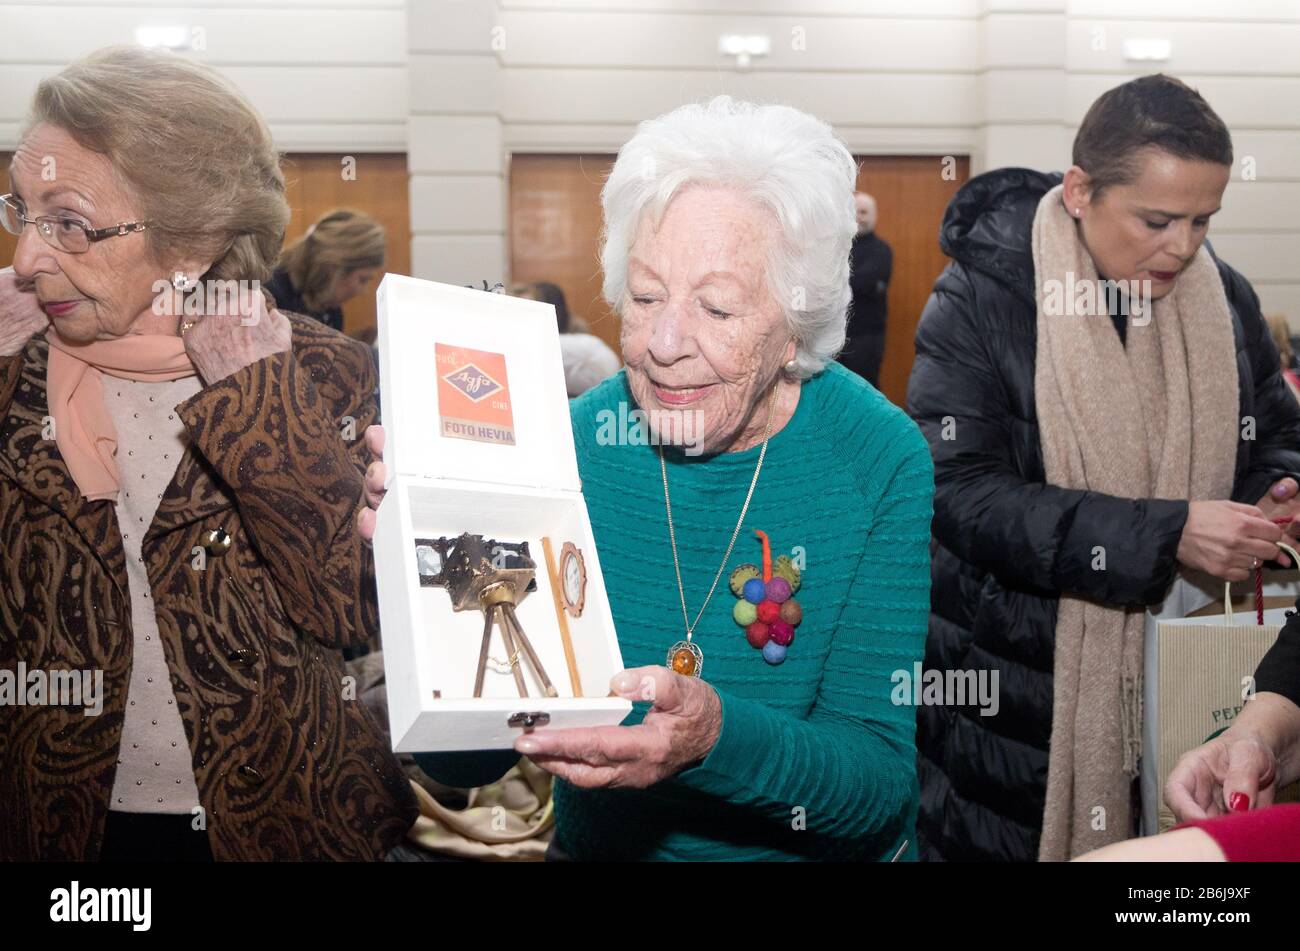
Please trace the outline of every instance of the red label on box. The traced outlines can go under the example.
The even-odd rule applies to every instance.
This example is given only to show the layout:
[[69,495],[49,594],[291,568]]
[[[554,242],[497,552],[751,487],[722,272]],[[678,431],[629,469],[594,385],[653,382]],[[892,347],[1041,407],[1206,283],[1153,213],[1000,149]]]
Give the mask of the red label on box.
[[504,355],[435,342],[435,359],[438,376],[438,401],[442,436],[509,445],[515,445],[512,410]]

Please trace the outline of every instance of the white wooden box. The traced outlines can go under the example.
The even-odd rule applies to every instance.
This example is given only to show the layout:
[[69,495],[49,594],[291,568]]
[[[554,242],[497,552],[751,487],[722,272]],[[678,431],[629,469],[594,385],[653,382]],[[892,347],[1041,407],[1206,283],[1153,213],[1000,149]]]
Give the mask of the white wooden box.
[[[374,546],[391,737],[395,752],[506,749],[527,727],[508,722],[518,714],[531,715],[536,728],[611,725],[621,722],[632,708],[628,700],[609,696],[609,680],[623,665],[577,470],[554,308],[547,304],[387,273],[377,291],[382,415],[386,436],[387,495],[378,512]],[[415,551],[416,539],[460,536],[464,531],[505,542],[528,541],[537,587],[518,604],[517,615],[559,695],[548,699],[530,664],[522,662],[529,697],[521,698],[511,672],[489,665],[481,698],[472,696],[485,617],[479,610],[455,612],[446,587],[421,586]],[[454,420],[444,424],[438,384],[439,377],[485,379],[484,389],[504,390],[512,419],[513,443],[449,435],[469,430]],[[585,601],[580,617],[566,616],[583,695],[575,697],[541,537],[550,537],[557,560],[566,541],[581,550],[586,571]],[[478,377],[475,364],[462,375],[446,361],[448,347],[504,357],[504,372]],[[490,654],[499,661],[508,655],[495,625]],[[489,431],[496,440],[510,428],[493,423]]]

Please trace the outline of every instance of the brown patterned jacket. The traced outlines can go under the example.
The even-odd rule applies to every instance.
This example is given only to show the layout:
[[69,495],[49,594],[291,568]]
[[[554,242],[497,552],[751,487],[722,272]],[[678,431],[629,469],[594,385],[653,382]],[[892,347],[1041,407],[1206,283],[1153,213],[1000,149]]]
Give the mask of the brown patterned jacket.
[[[364,428],[375,418],[374,367],[368,348],[310,320],[292,315],[293,350],[256,362],[177,406],[190,442],[142,543],[159,629],[191,754],[212,851],[217,860],[375,860],[405,835],[417,812],[413,796],[380,728],[347,687],[339,648],[372,640],[378,631],[372,556],[353,526],[362,495]],[[125,556],[113,501],[84,501],[52,439],[45,439],[47,342],[40,333],[17,356],[0,359],[0,670],[103,670],[103,710],[87,717],[83,707],[0,705],[0,860],[95,860],[99,855],[122,730],[133,643]],[[195,557],[206,531],[221,527],[234,541],[227,552]]]

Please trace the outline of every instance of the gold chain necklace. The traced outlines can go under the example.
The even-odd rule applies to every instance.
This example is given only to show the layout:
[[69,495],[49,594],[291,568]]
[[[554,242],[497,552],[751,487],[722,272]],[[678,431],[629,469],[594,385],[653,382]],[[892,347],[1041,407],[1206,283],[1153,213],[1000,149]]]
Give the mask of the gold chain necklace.
[[768,413],[763,442],[753,476],[737,522],[726,551],[707,595],[693,624],[689,620],[675,538],[666,468],[662,444],[658,446],[660,459],[667,519],[674,566],[681,604],[686,637],[672,645],[668,652],[666,666],[681,675],[700,677],[703,663],[702,650],[692,641],[693,633],[714,593],[733,550],[755,490],[769,443],[778,384],[774,384],[769,400]]

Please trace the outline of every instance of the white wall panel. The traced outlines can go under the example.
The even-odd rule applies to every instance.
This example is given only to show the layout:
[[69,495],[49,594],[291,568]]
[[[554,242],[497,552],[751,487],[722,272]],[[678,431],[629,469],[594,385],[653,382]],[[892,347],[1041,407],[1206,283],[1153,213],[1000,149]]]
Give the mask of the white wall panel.
[[938,72],[968,72],[977,69],[980,49],[977,20],[947,20],[738,15],[729,17],[670,13],[546,12],[504,10],[499,18],[505,44],[500,56],[505,66],[602,67],[634,69],[734,69],[734,58],[718,52],[718,38],[725,34],[763,34],[771,39],[771,54],[753,59],[753,71]]
[[238,0],[232,3],[137,0],[43,0],[39,3],[0,2],[0,150],[14,147],[20,120],[38,81],[79,56],[107,45],[134,42],[134,30],[141,25],[185,26],[201,47],[184,53],[218,68],[239,86],[268,120],[279,147],[286,150],[359,151],[399,151],[405,149],[408,96],[405,0]]

